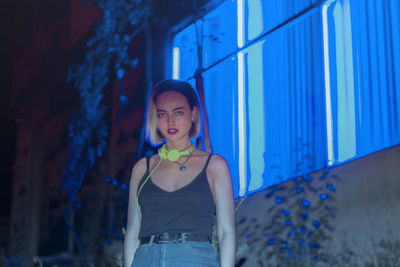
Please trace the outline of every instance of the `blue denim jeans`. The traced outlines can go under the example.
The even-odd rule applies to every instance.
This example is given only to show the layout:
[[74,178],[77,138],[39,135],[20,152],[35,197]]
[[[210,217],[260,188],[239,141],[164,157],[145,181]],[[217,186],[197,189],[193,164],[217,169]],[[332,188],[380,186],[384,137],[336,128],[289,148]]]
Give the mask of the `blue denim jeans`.
[[201,242],[187,241],[182,243],[176,243],[172,242],[161,244],[153,243],[140,245],[136,251],[133,260],[132,267],[218,267],[217,251],[211,242]]

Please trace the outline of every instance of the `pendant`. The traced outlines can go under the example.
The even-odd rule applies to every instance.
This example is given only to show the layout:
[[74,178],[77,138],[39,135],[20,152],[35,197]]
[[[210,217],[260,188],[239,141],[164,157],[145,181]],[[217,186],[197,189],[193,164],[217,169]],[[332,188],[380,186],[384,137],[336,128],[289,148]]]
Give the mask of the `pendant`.
[[179,169],[180,169],[181,172],[185,172],[187,169],[187,167],[183,165],[181,165]]

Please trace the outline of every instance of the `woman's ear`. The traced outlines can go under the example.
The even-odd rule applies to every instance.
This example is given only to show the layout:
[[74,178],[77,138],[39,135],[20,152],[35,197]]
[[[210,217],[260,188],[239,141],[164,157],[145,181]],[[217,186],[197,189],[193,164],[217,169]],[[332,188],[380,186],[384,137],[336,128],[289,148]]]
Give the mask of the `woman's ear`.
[[192,122],[193,123],[194,123],[196,119],[198,110],[198,107],[196,106],[194,106],[192,110],[192,120],[191,118]]

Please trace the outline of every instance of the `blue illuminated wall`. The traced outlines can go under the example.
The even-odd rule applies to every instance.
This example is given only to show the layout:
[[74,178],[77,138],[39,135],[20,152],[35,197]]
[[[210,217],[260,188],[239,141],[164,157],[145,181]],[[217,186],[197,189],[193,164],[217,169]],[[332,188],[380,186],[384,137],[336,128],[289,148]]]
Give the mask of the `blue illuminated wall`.
[[327,91],[327,116],[328,164],[332,165],[363,156],[394,145],[400,143],[400,75],[400,2],[396,0],[383,1],[339,0],[331,3],[327,1],[323,6],[322,11],[324,28],[326,85]]
[[335,1],[284,1],[238,0],[224,2],[200,20],[188,26],[174,37],[172,50],[173,60],[171,64],[173,77],[194,82],[193,76],[199,65],[197,45],[202,36],[202,58],[206,108],[209,117],[210,135],[213,151],[224,156],[230,164],[233,180],[235,196],[242,196],[294,177],[353,159],[384,148],[400,143],[399,119],[400,113],[400,83],[399,78],[400,66],[399,15],[400,9],[398,0],[384,1],[339,0]]

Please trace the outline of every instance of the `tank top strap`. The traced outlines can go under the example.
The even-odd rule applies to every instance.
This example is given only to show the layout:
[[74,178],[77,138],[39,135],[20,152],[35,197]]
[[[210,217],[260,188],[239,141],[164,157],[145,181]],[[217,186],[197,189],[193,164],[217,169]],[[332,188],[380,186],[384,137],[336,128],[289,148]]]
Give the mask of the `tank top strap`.
[[208,157],[203,170],[204,171],[207,169],[209,162],[213,154],[211,153]]

